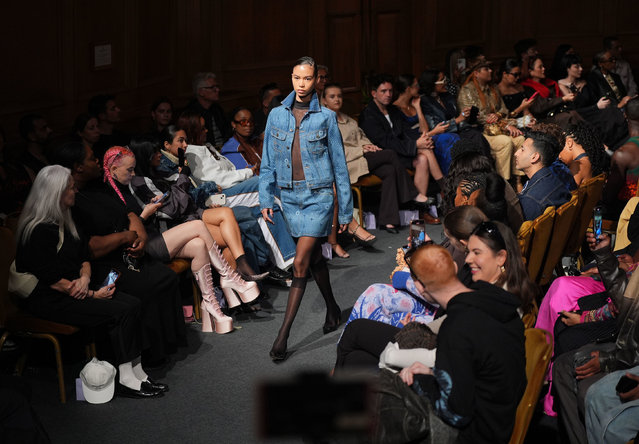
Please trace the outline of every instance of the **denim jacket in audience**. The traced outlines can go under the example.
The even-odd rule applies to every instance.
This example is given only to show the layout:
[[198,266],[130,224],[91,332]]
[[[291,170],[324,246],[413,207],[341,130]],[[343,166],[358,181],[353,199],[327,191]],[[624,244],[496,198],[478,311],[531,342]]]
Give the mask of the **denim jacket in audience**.
[[544,167],[533,175],[529,180],[519,195],[519,199],[523,212],[524,220],[533,220],[542,214],[548,206],[553,206],[558,207],[571,199],[571,193],[566,187],[552,172],[549,167]]

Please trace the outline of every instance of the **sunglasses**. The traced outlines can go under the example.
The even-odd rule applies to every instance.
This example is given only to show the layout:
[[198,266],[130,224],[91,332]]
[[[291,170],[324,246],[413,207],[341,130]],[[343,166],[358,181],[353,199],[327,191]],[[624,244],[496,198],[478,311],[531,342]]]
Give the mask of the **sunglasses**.
[[243,119],[239,120],[234,120],[235,123],[238,124],[243,127],[248,127],[246,126],[254,125],[254,120],[252,119]]
[[519,78],[521,75],[521,73],[514,73],[511,72],[507,74],[514,76],[512,77]]
[[[498,228],[492,221],[486,221],[479,224],[473,231],[472,235],[476,235],[479,237],[487,237],[494,241],[499,247],[499,250],[507,250],[505,241]],[[484,233],[488,236],[482,236],[481,233]]]

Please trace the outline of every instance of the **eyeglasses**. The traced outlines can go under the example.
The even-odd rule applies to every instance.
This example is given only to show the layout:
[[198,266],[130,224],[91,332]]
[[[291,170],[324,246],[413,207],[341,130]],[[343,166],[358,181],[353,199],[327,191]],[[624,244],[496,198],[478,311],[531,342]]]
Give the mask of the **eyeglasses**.
[[254,125],[254,120],[252,119],[243,119],[239,120],[234,120],[235,123],[241,125],[239,126],[246,127],[252,125]]
[[220,90],[220,86],[218,85],[213,85],[209,86],[201,86],[200,88],[204,89],[215,90]]
[[519,78],[521,75],[521,73],[517,72],[509,72],[508,74],[516,78]]
[[326,80],[330,78],[329,77],[328,75],[318,75],[318,79],[322,80]]
[[476,235],[482,237],[480,233],[486,233],[491,240],[498,244],[499,250],[507,250],[505,241],[498,228],[492,221],[486,221],[479,224],[473,231],[472,235]]

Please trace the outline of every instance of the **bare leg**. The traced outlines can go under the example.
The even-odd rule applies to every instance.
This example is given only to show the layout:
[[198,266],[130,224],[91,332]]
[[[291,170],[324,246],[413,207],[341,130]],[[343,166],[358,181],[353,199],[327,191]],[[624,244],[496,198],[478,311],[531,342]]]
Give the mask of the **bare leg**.
[[210,234],[202,221],[197,220],[184,223],[165,231],[162,235],[171,258],[178,257],[192,259],[191,269],[196,272],[209,262],[208,255],[208,249],[213,248],[214,242]]
[[339,257],[344,258],[351,257],[337,241],[338,215],[338,206],[337,197],[335,193],[335,186],[333,186],[334,197],[334,201],[333,208],[334,208],[333,215],[333,220],[332,225],[331,232],[328,237],[328,241],[331,246],[333,253]]
[[421,152],[420,152],[413,161],[413,165],[415,169],[414,182],[415,186],[419,193],[416,200],[426,200],[429,180],[429,161],[427,155]]
[[437,181],[443,178],[443,174],[436,158],[432,150],[428,150],[424,152],[428,160],[428,166],[431,176],[432,174],[433,179]]

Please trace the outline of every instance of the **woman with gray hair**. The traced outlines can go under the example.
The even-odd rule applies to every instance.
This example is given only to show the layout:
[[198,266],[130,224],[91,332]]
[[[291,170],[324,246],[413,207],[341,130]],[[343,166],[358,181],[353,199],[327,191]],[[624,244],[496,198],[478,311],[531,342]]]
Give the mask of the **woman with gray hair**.
[[70,208],[74,205],[77,189],[69,169],[56,165],[44,167],[37,175],[18,223],[17,236],[16,270],[36,280],[35,287],[25,299],[24,304],[29,311],[40,318],[87,328],[106,326],[114,350],[119,372],[119,382],[118,393],[123,396],[141,398],[161,396],[169,388],[164,384],[153,382],[144,371],[141,364],[140,333],[140,303],[137,298],[116,290],[117,273],[101,284],[92,281],[86,240],[80,237],[72,218]]

